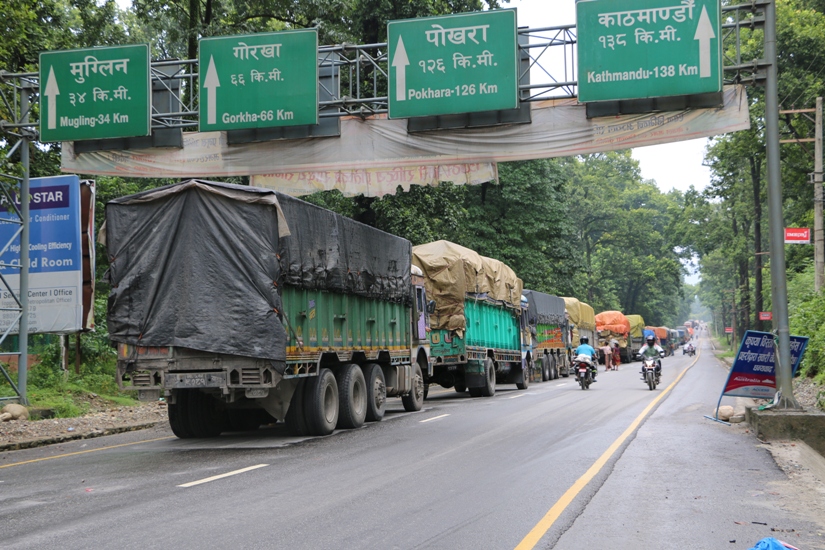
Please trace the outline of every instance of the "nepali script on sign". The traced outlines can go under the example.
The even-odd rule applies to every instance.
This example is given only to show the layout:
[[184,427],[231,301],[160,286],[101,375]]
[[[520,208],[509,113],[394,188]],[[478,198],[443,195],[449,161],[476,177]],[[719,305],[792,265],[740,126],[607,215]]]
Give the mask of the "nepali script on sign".
[[112,76],[115,70],[127,75],[127,70],[129,59],[123,59],[100,61],[95,56],[86,56],[82,62],[70,63],[70,72],[75,77],[75,81],[80,84],[84,83],[86,77],[90,76],[90,73],[95,73],[104,76]]
[[453,44],[460,45],[465,44],[467,37],[476,44],[481,44],[476,38],[476,33],[480,30],[482,34],[481,39],[487,43],[487,30],[490,25],[483,25],[445,29],[440,25],[436,24],[432,24],[432,30],[424,31],[428,42],[434,44],[437,48],[440,42],[441,46],[446,45],[446,40],[448,40]]

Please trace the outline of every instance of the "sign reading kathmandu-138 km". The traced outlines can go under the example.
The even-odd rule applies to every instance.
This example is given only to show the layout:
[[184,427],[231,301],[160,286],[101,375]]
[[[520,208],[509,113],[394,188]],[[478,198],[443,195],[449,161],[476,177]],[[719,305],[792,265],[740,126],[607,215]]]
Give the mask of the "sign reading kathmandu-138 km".
[[40,53],[40,138],[42,142],[67,141],[145,136],[150,134],[151,111],[149,49],[147,44],[47,52]]
[[199,47],[199,77],[200,87],[199,130],[204,131],[230,130],[318,124],[318,91],[317,30],[309,29],[201,39]]
[[389,118],[404,118],[495,110],[513,109],[518,107],[517,27],[515,10],[496,10],[483,12],[388,22],[388,49],[390,67],[389,92]]
[[588,102],[663,97],[718,92],[722,86],[720,34],[720,0],[582,0],[577,2],[578,56],[578,97],[580,102]]

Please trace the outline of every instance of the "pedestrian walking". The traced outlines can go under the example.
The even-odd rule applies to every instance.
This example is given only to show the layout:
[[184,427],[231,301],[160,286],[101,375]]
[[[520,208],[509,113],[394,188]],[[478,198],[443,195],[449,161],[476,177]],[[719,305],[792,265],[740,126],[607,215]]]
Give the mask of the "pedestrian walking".
[[620,357],[620,349],[618,343],[614,343],[613,352],[613,367],[615,370],[619,370],[619,366],[621,362]]
[[605,343],[601,348],[600,346],[600,352],[604,355],[605,370],[608,371],[613,369],[613,363],[612,359],[613,355],[613,351],[609,344]]

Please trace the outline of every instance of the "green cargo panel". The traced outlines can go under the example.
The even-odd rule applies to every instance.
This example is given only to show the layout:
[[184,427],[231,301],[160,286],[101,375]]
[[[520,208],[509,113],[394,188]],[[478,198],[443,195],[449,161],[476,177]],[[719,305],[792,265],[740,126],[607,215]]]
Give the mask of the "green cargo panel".
[[467,320],[466,337],[466,346],[489,348],[521,351],[518,320],[514,310],[483,300],[466,299],[465,304],[465,316]]
[[563,349],[565,346],[563,338],[563,329],[560,325],[550,324],[539,324],[536,326],[537,348],[540,349]]
[[327,350],[340,350],[357,349],[374,350],[378,349],[397,350],[410,348],[410,309],[403,304],[381,301],[358,296],[284,286],[282,292],[284,313],[289,319],[287,353],[291,354]]
[[430,332],[430,348],[432,357],[444,357],[466,355],[466,350],[465,339],[457,337],[452,331],[445,329],[437,329]]

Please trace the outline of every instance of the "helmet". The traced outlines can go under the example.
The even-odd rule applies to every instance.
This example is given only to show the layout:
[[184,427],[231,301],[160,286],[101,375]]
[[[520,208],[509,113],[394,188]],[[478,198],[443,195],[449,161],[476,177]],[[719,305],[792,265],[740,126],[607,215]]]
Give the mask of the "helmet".
[[652,344],[655,343],[655,339],[654,336],[648,336],[646,339],[646,340],[648,344]]
[[581,337],[580,340],[580,344],[588,344],[589,340],[588,337]]

